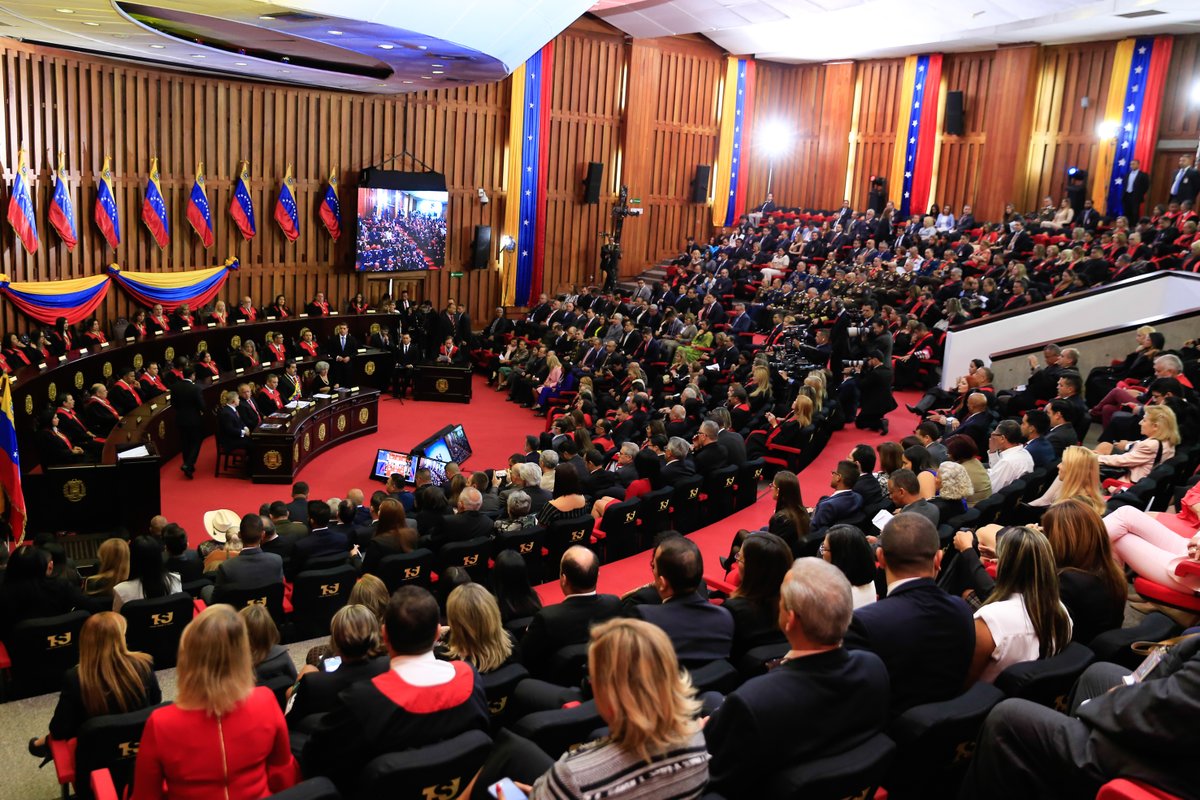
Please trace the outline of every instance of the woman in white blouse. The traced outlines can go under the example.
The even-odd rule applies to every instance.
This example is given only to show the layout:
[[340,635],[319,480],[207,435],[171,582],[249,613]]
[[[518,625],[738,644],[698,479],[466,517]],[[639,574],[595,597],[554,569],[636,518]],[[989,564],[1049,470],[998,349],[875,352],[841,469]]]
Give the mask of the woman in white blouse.
[[1069,613],[1059,598],[1059,587],[1056,564],[1052,548],[1046,536],[1035,528],[1014,527],[999,532],[997,548],[998,568],[995,587],[988,599],[975,614],[976,645],[967,682],[968,686],[980,681],[991,683],[1012,664],[1051,657],[1061,651],[1071,640],[1073,626]]

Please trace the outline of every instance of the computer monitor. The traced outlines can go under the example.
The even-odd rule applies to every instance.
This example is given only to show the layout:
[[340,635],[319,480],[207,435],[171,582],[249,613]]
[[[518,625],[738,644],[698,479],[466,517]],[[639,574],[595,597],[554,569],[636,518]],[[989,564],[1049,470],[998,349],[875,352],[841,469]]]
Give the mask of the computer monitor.
[[448,481],[446,470],[448,462],[430,458],[423,456],[419,456],[417,462],[417,469],[429,469],[431,476],[431,480],[434,485],[441,486],[445,485]]
[[415,480],[416,458],[409,453],[384,449],[378,449],[374,461],[374,465],[370,479],[386,482],[392,474],[400,474],[406,483],[411,483]]

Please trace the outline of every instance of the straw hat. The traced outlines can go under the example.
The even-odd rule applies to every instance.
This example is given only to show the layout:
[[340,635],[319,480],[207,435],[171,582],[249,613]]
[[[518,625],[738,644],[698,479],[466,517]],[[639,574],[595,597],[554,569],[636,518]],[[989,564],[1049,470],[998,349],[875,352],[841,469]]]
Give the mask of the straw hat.
[[205,530],[214,540],[225,543],[228,533],[232,532],[236,533],[240,525],[240,516],[234,511],[227,509],[219,509],[205,512],[203,522]]

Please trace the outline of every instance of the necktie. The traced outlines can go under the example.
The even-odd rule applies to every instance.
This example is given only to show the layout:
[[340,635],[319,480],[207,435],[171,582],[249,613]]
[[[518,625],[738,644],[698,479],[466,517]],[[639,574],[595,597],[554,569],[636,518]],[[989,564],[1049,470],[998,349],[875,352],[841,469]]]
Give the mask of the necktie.
[[1177,173],[1173,182],[1171,190],[1172,195],[1178,194],[1186,170],[1182,167]]

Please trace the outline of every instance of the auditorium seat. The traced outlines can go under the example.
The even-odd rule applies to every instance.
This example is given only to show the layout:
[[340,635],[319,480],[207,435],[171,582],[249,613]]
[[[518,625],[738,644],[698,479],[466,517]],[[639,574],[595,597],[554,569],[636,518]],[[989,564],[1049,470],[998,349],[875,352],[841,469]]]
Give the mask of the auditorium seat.
[[212,598],[212,604],[224,603],[230,605],[239,610],[253,603],[266,606],[277,626],[282,627],[286,621],[283,602],[284,586],[281,582],[255,587],[240,588],[228,586],[215,586]]
[[784,800],[817,800],[854,797],[859,798],[871,797],[884,778],[897,754],[897,746],[887,735],[879,733],[843,753],[809,760],[773,775],[764,781],[764,796]]
[[600,542],[605,556],[604,561],[614,561],[631,556],[640,550],[637,523],[642,498],[632,499],[608,504],[596,529],[603,534]]
[[711,523],[725,518],[733,512],[738,471],[738,467],[734,465],[728,465],[712,472],[704,481],[704,487],[701,496],[703,517],[706,522]]
[[701,491],[703,480],[701,476],[697,475],[674,483],[671,507],[671,528],[685,534],[693,532],[702,526],[699,498]]
[[[1134,579],[1134,588],[1136,592],[1148,601],[1155,602],[1200,614],[1200,595],[1180,591],[1173,587],[1164,586],[1139,576]],[[1200,576],[1200,563],[1183,560],[1176,566],[1175,574],[1179,576]]]
[[126,641],[130,650],[144,652],[152,656],[155,669],[167,669],[175,666],[179,642],[184,628],[193,618],[193,597],[185,591],[159,598],[132,600],[123,605],[120,612],[127,622]]
[[408,553],[399,553],[386,556],[379,562],[378,571],[390,594],[403,585],[415,585],[429,587],[434,563],[434,554],[428,549],[421,548]]
[[562,647],[551,656],[546,674],[550,682],[565,687],[579,687],[587,674],[588,662],[588,643],[582,643]]
[[459,796],[483,764],[492,747],[492,739],[481,731],[468,731],[448,740],[400,752],[378,756],[367,763],[359,782],[359,790],[354,796],[363,800],[386,797],[390,800],[426,800],[430,798],[451,798]]
[[543,544],[546,533],[546,528],[539,526],[534,526],[515,531],[498,533],[495,539],[494,556],[504,550],[513,550],[521,555],[525,563],[528,574],[533,582],[552,579],[553,576],[543,576],[543,559],[542,554]]
[[738,671],[728,660],[718,659],[702,665],[693,667],[688,669],[692,682],[698,693],[709,692],[717,692],[723,694],[727,694],[733,691],[740,685],[741,681]]
[[510,715],[510,698],[518,683],[528,678],[529,674],[525,667],[518,663],[511,663],[481,676],[491,715],[491,729],[493,734],[508,723]]
[[739,471],[736,486],[735,510],[739,511],[752,505],[757,501],[759,481],[763,478],[765,462],[761,457],[744,462]]
[[586,742],[591,731],[604,724],[593,699],[571,707],[531,713],[523,717],[512,726],[513,732],[534,742],[552,758],[557,759],[572,746]]
[[7,651],[11,664],[5,693],[6,701],[61,690],[64,673],[78,663],[78,642],[80,629],[90,613],[86,611],[78,610],[63,615],[26,620],[15,625],[7,640]]
[[1088,643],[1088,648],[1094,652],[1097,661],[1115,663],[1133,670],[1146,658],[1136,653],[1130,648],[1134,642],[1158,642],[1180,634],[1181,628],[1175,621],[1165,614],[1155,611],[1145,615],[1137,625],[1104,632]]
[[466,570],[474,582],[487,585],[489,555],[493,546],[491,536],[480,536],[466,541],[449,543],[442,546],[435,557],[436,569],[439,573],[451,566],[459,566]]
[[1048,658],[1014,664],[1006,669],[997,676],[995,685],[1008,696],[1027,700],[1065,712],[1067,705],[1067,699],[1076,680],[1095,659],[1094,653],[1082,644],[1071,642],[1059,653]]
[[577,545],[589,546],[595,519],[588,515],[578,517],[554,520],[547,527],[541,552],[548,578],[550,572],[557,573],[557,566],[560,562],[563,554],[569,547]]
[[[133,782],[135,760],[144,727],[153,710],[168,704],[162,704],[128,713],[99,716],[88,720],[80,727],[76,738],[65,742],[52,742],[57,777],[66,798],[68,785],[75,784],[76,797],[85,800],[92,797],[92,776],[99,772],[105,773],[107,784],[113,787],[116,796],[121,796]],[[96,793],[97,800],[104,800],[102,794]]]
[[293,610],[290,621],[292,630],[288,639],[293,641],[329,635],[330,622],[334,614],[348,602],[351,591],[357,579],[357,572],[354,567],[344,564],[326,569],[306,569],[297,575],[293,584],[292,598]]
[[1152,786],[1141,781],[1125,778],[1117,778],[1106,783],[1102,786],[1096,796],[1096,800],[1183,800],[1178,796]]
[[318,777],[303,781],[290,788],[271,795],[264,800],[342,800],[342,796],[338,791],[335,785],[328,778]]

